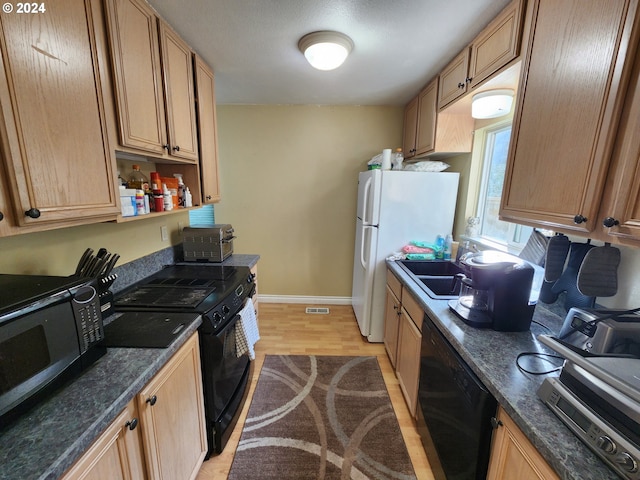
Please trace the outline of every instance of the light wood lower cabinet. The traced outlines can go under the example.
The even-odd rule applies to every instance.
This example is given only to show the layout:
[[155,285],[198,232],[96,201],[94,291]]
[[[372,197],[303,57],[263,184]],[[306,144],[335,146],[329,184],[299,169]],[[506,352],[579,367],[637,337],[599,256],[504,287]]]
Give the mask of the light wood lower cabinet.
[[207,444],[205,426],[203,392],[198,337],[196,333],[186,344],[181,347],[171,359],[138,395],[137,400],[141,418],[146,461],[150,479],[191,479],[195,478],[207,452]]
[[400,387],[412,417],[416,417],[418,387],[419,383],[420,355],[422,336],[421,331],[424,312],[421,306],[415,299],[403,286],[391,271],[387,270],[387,288],[385,310],[384,346],[399,382]]
[[146,478],[162,480],[175,479],[195,479],[205,456],[207,447],[198,337],[197,332],[184,344],[79,460],[64,476],[63,480],[90,479],[115,479],[132,480]]
[[132,400],[111,425],[72,468],[64,475],[63,480],[101,480],[105,479],[116,480],[141,479],[146,477],[146,472],[142,450],[141,430],[135,401]]
[[500,423],[499,427],[493,433],[492,448],[487,480],[508,480],[512,479],[525,480],[555,480],[560,479],[504,410],[500,407],[497,417]]
[[401,311],[400,302],[388,284],[386,288],[385,312],[384,343],[385,349],[388,355],[391,364],[395,369],[397,358],[398,333],[399,327],[399,319]]
[[403,306],[399,321],[396,375],[399,381],[399,385],[407,403],[411,416],[415,418],[416,412],[420,364],[420,353],[422,336],[420,331]]

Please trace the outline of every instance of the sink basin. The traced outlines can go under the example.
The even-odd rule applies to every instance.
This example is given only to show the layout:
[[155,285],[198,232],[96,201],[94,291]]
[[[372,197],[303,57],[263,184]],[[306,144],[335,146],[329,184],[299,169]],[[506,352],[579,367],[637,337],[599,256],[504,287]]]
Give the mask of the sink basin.
[[429,260],[422,261],[416,260],[402,260],[397,262],[407,270],[415,275],[440,276],[452,276],[458,273],[463,273],[462,267],[450,261],[440,260],[429,261]]
[[460,283],[455,281],[455,275],[463,272],[462,268],[458,265],[450,261],[416,261],[403,260],[396,262],[416,283],[428,296],[434,299],[439,299],[446,300],[458,298]]

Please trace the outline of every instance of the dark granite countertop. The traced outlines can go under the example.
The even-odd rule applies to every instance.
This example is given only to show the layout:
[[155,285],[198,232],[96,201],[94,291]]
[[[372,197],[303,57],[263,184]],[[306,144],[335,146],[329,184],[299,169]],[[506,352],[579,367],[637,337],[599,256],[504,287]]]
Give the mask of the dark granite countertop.
[[125,407],[164,365],[186,340],[196,332],[202,320],[198,315],[167,348],[157,349],[123,348],[108,348],[106,354],[74,380],[58,390],[45,401],[38,404],[0,433],[0,450],[3,459],[0,465],[0,479],[5,480],[57,479],[82,455]]
[[[470,327],[463,322],[449,309],[447,301],[431,299],[394,261],[387,261],[388,267],[419,302],[431,319],[509,415],[563,480],[613,480],[619,478],[545,406],[535,393],[547,375],[533,375],[522,372],[516,365],[516,356],[522,352],[556,353],[537,341],[538,334],[557,334],[564,319],[564,311],[542,304],[537,304],[530,332],[500,332]],[[544,371],[550,368],[549,363],[539,361],[526,363],[526,369],[534,371]]]
[[[0,452],[3,460],[0,464],[0,480],[57,479],[84,453],[125,407],[164,365],[186,340],[197,331],[202,319],[198,318],[182,331],[173,343],[166,349],[109,348],[106,354],[77,378],[58,390],[50,397],[36,406],[0,432]],[[119,291],[170,264],[180,260],[178,249],[171,247],[119,267],[114,270],[119,276],[118,285],[114,285],[114,292]],[[232,254],[221,265],[253,267],[259,260],[259,255]],[[105,319],[105,324],[114,318],[116,314]]]

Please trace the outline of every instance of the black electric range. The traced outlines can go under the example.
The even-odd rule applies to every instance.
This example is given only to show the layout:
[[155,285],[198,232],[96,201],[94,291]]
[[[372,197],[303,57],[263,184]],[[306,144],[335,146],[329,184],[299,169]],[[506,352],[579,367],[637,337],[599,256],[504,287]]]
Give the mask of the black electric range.
[[114,309],[119,312],[132,311],[150,311],[170,313],[175,312],[195,312],[201,314],[203,323],[200,331],[210,334],[222,328],[242,307],[247,297],[253,296],[255,284],[249,267],[237,267],[206,264],[193,264],[191,265],[170,265],[126,290],[114,299]]
[[[251,379],[253,375],[253,365],[247,353],[239,353],[243,350],[237,347],[237,327],[242,319],[240,312],[255,293],[255,283],[249,267],[236,267],[207,264],[177,264],[166,267],[123,292],[114,299],[114,310],[129,316],[129,320],[150,322],[147,336],[153,338],[162,333],[173,335],[180,327],[181,316],[199,314],[202,318],[202,323],[198,330],[202,371],[208,450],[206,458],[222,452],[232,432],[247,398]],[[162,327],[153,327],[154,322]]]

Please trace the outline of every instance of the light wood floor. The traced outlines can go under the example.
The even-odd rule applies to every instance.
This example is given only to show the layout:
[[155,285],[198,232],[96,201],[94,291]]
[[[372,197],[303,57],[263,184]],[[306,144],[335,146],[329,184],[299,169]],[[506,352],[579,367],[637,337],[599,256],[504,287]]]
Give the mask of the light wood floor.
[[259,324],[261,340],[256,344],[256,363],[248,400],[245,405],[238,423],[229,441],[221,455],[213,457],[204,463],[196,480],[222,480],[227,478],[257,380],[266,354],[347,355],[377,356],[405,442],[407,446],[418,480],[434,480],[414,423],[407,408],[398,383],[382,343],[368,343],[360,334],[351,306],[329,306],[330,315],[306,314],[305,309],[308,305],[286,304],[263,304],[259,308]]

